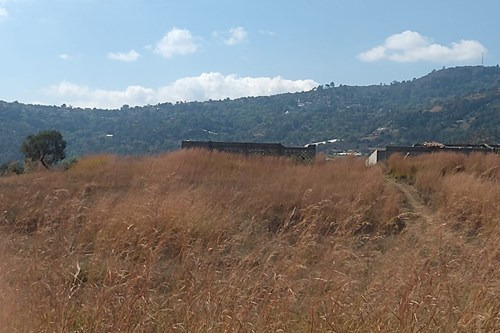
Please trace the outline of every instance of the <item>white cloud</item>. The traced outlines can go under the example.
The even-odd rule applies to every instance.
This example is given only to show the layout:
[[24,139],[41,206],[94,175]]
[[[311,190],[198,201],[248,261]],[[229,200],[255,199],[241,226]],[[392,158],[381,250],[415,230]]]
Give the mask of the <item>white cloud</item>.
[[274,31],[260,30],[259,29],[259,33],[263,35],[271,36],[272,37],[276,36],[276,33]]
[[59,59],[64,60],[70,60],[71,58],[71,56],[67,54],[60,54],[58,57]]
[[93,89],[87,86],[74,84],[74,83],[64,81],[56,85],[50,87],[45,91],[48,95],[57,96],[63,98],[64,102],[73,106],[88,107],[117,108],[125,104],[135,105],[144,104],[149,104],[154,103],[153,99],[156,94],[154,90],[138,86],[130,86],[123,90],[115,90]]
[[118,53],[113,52],[109,52],[107,56],[109,58],[108,59],[120,61],[125,62],[133,62],[137,60],[140,56],[140,54],[133,49],[126,53],[122,53],[118,52]]
[[203,73],[196,77],[188,77],[180,79],[169,85],[158,90],[160,98],[172,101],[183,100],[192,101],[197,100],[201,101],[211,99],[237,98],[247,96],[257,96],[270,95],[287,92],[293,92],[310,90],[319,84],[312,80],[288,80],[281,77],[240,77],[234,74],[228,75],[224,75],[213,71],[212,73]]
[[118,108],[125,104],[133,106],[137,105],[154,104],[164,102],[187,101],[205,101],[211,99],[237,98],[247,96],[258,96],[271,95],[288,92],[308,91],[319,85],[314,80],[288,80],[281,77],[239,77],[235,75],[224,75],[220,73],[203,73],[199,76],[182,78],[168,85],[155,89],[138,86],[130,86],[123,90],[112,90],[94,89],[64,81],[45,90],[47,94],[58,97],[62,102],[76,106],[85,107]]
[[198,50],[198,45],[195,43],[194,38],[189,30],[183,29],[174,28],[166,33],[164,37],[154,46],[154,52],[161,55],[166,58],[170,58],[176,55],[185,55],[189,54],[194,53]]
[[8,17],[8,13],[6,9],[4,7],[0,7],[0,21],[1,21],[7,18]]
[[228,38],[224,39],[224,43],[228,45],[234,45],[242,43],[247,37],[248,34],[247,34],[246,30],[242,27],[238,27],[234,28],[231,28],[228,33]]
[[71,96],[80,97],[88,95],[90,93],[90,89],[86,87],[78,85],[65,81],[64,81],[59,84],[51,87],[48,90],[49,93],[54,95],[67,96]]
[[215,31],[212,33],[212,37],[221,40],[224,44],[232,46],[235,45],[239,44],[243,42],[247,39],[248,35],[247,31],[242,27],[234,27],[236,28],[232,28],[227,31]]
[[5,9],[5,4],[11,0],[0,0],[0,22],[6,19],[9,15],[9,14],[6,8]]
[[386,39],[384,43],[358,55],[359,59],[366,62],[371,62],[385,60],[400,62],[409,62],[426,61],[442,63],[480,59],[482,54],[488,50],[482,44],[474,40],[461,40],[458,42],[453,42],[450,47],[432,43],[430,39],[416,32],[407,30],[401,33],[392,35]]

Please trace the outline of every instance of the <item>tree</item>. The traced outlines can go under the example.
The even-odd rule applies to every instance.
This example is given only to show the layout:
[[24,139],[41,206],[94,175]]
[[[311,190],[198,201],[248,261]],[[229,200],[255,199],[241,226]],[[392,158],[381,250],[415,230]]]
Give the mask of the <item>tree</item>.
[[53,164],[65,159],[65,153],[66,143],[59,131],[50,130],[48,131],[42,131],[35,135],[29,135],[22,144],[20,148],[21,151],[24,155],[26,160],[39,161],[47,169]]

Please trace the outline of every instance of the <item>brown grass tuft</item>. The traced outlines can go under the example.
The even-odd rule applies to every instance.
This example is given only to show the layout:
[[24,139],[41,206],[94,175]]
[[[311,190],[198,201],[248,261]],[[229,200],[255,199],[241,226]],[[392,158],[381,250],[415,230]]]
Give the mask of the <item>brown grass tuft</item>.
[[[470,233],[485,232],[490,233],[496,229],[500,221],[500,172],[500,156],[493,154],[473,154],[469,156],[461,154],[441,153],[408,158],[403,160],[401,156],[396,156],[388,161],[388,168],[396,175],[403,173],[403,178],[410,178],[414,179],[415,186],[426,201],[440,212],[445,221],[465,230]],[[407,170],[412,170],[409,175]]]

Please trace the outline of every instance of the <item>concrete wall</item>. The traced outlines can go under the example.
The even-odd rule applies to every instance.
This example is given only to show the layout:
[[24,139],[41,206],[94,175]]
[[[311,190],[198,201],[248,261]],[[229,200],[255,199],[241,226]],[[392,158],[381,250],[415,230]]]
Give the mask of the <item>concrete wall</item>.
[[417,156],[423,154],[445,152],[449,152],[465,154],[478,153],[500,153],[500,149],[497,145],[486,147],[488,146],[474,145],[468,145],[460,146],[446,146],[442,148],[434,147],[417,146],[413,147],[395,146],[388,146],[384,149],[376,149],[370,156],[367,163],[369,165],[373,165],[381,161],[385,161],[392,155],[398,153],[404,156]]
[[237,153],[247,155],[279,156],[283,156],[293,158],[297,160],[311,161],[314,160],[316,153],[316,146],[310,146],[305,148],[299,147],[286,147],[278,143],[259,143],[225,142],[203,141],[182,141],[181,145],[182,149],[205,149],[231,153]]
[[367,165],[370,166],[372,166],[376,164],[380,161],[384,161],[385,159],[386,153],[385,149],[376,149],[369,157],[367,161]]

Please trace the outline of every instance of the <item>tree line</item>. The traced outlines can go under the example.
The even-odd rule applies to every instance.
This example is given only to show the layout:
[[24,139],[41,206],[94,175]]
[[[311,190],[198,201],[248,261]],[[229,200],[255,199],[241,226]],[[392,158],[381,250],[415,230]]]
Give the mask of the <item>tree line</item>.
[[319,146],[319,150],[327,153],[351,149],[367,153],[374,147],[389,145],[406,145],[424,141],[440,141],[448,143],[463,143],[478,139],[491,142],[500,142],[498,115],[500,108],[500,68],[476,66],[454,68],[436,71],[418,79],[384,85],[377,85],[360,87],[331,84],[318,87],[312,91],[263,97],[242,98],[231,100],[149,105],[138,107],[126,107],[116,110],[85,109],[62,106],[47,106],[0,102],[0,163],[10,160],[21,160],[23,156],[18,145],[30,134],[49,128],[57,128],[65,137],[68,155],[80,156],[84,154],[107,153],[130,155],[154,154],[179,149],[181,140],[271,142],[279,142],[288,146],[302,146],[309,143],[341,138],[336,144]]

